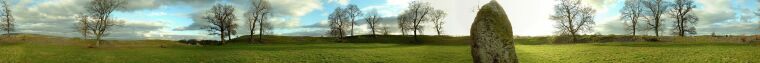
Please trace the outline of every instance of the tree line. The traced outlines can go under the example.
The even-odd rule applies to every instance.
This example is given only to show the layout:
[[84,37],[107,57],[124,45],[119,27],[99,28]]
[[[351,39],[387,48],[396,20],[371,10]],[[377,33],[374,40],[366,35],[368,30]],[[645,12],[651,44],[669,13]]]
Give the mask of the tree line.
[[[121,0],[93,0],[84,7],[88,10],[77,17],[76,29],[81,33],[83,39],[88,39],[93,38],[97,41],[91,46],[95,47],[99,47],[103,37],[108,35],[116,27],[123,25],[124,22],[113,19],[111,13],[118,9],[121,9],[126,2]],[[376,9],[369,12],[362,12],[357,5],[351,4],[344,8],[338,7],[328,18],[330,25],[327,35],[342,39],[348,36],[355,36],[357,23],[358,19],[363,18],[369,26],[370,35],[375,35],[382,34],[386,35],[390,33],[390,25],[380,24],[382,18]],[[418,34],[421,34],[424,29],[423,23],[432,23],[437,35],[441,35],[444,22],[443,19],[446,15],[444,11],[433,8],[430,4],[431,3],[415,1],[409,4],[411,6],[398,16],[400,32],[404,35],[411,31],[415,40],[413,43],[420,43],[417,37]],[[227,40],[231,40],[233,35],[237,35],[237,27],[242,26],[235,23],[235,21],[242,18],[236,18],[235,9],[232,5],[218,3],[202,14],[202,19],[209,23],[209,25],[202,28],[209,32],[209,35],[217,35],[219,38],[219,44],[225,44]],[[250,34],[249,43],[263,43],[263,35],[270,32],[273,28],[271,24],[268,20],[273,17],[271,4],[266,0],[255,0],[250,2],[252,4],[249,10],[244,11],[243,26],[246,27]],[[2,20],[2,29],[9,33],[13,31],[12,22],[13,20],[6,5],[4,5],[5,9],[3,15],[5,19]],[[258,34],[258,38],[252,37],[256,34]]]
[[[442,32],[444,21],[443,23],[443,19],[447,14],[442,10],[433,8],[428,2],[412,1],[414,2],[409,3],[409,7],[405,10],[399,15],[397,17],[398,22],[398,26],[401,31],[402,35],[407,35],[407,32],[411,31],[413,35],[414,41],[411,43],[421,43],[419,40],[418,35],[422,33],[425,28],[422,24],[427,23],[432,23],[433,27],[436,31],[437,35],[441,35],[443,31]],[[328,17],[330,29],[327,34],[331,36],[335,37],[339,40],[343,40],[347,36],[354,36],[354,27],[356,23],[355,20],[358,16],[358,15],[367,14],[364,18],[369,26],[371,36],[372,35],[376,35],[376,31],[383,30],[383,34],[388,34],[388,28],[382,27],[384,28],[379,28],[381,24],[379,24],[380,18],[376,10],[372,10],[372,12],[367,13],[363,13],[359,10],[357,6],[353,4],[349,4],[346,8],[337,7]]]
[[[361,11],[357,5],[353,4],[349,4],[344,8],[338,7],[328,16],[329,28],[326,34],[340,40],[342,40],[349,36],[355,36],[356,31],[355,27],[357,26],[359,19],[363,19],[368,26],[369,34],[373,36],[380,34],[386,35],[390,33],[388,25],[381,24],[381,20],[382,18],[376,9],[366,12]],[[409,9],[405,10],[402,14],[398,16],[402,34],[406,35],[407,31],[413,31],[415,40],[413,43],[420,43],[417,36],[424,29],[422,23],[432,23],[434,28],[439,35],[442,34],[443,17],[447,16],[443,10],[434,9],[429,3],[416,1],[409,4],[410,5]],[[205,26],[205,29],[211,33],[208,35],[218,35],[220,38],[220,43],[223,44],[231,39],[230,35],[235,35],[236,27],[239,26],[233,22],[237,20],[234,14],[234,8],[230,5],[218,4],[214,6],[205,14],[204,19],[213,26]],[[248,39],[250,43],[263,43],[263,34],[270,32],[273,28],[267,19],[272,18],[271,4],[266,0],[254,0],[250,9],[244,14],[245,18],[243,18],[250,34]],[[253,38],[254,34],[258,34],[258,38]]]
[[[626,25],[624,29],[633,36],[636,36],[637,31],[650,31],[654,32],[655,36],[661,36],[663,29],[666,24],[662,22],[672,22],[672,30],[671,34],[678,36],[684,36],[696,34],[696,30],[695,25],[699,19],[694,13],[693,9],[697,7],[693,0],[625,0],[624,6],[620,12],[622,16],[620,18],[624,25]],[[580,32],[592,32],[592,25],[596,24],[593,21],[595,9],[591,8],[586,5],[582,4],[580,0],[558,0],[560,4],[555,5],[555,14],[551,16],[550,20],[551,19],[558,23],[555,27],[560,29],[557,33],[561,35],[567,35],[571,36],[573,41],[577,40],[576,38]],[[672,20],[665,20],[669,18]]]

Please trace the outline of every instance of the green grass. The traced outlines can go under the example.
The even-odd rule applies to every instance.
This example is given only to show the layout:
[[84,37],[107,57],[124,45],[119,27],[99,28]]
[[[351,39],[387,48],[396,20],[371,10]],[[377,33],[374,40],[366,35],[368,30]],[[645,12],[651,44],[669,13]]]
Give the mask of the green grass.
[[186,46],[170,47],[166,48],[152,47],[113,48],[88,48],[76,46],[54,46],[31,44],[16,44],[0,46],[0,57],[0,62],[44,63],[53,62],[69,62],[76,63],[85,62],[108,63],[166,63],[185,63],[208,62],[219,62],[250,63],[254,62],[269,63],[301,63],[305,62],[309,63],[318,62],[361,63],[406,63],[410,62],[415,63],[421,63],[430,62],[441,63],[452,62],[457,63],[470,62],[470,60],[467,46],[446,46],[424,45],[409,45],[364,43],[360,44],[340,43],[332,44],[306,44],[302,45],[288,44],[243,45],[207,46],[202,47]]
[[[468,37],[434,37],[424,36],[420,37],[427,43],[419,44],[405,44],[401,42],[380,41],[372,43],[339,43],[329,42],[331,38],[297,37],[295,38],[307,38],[300,40],[281,40],[295,37],[282,37],[273,39],[275,43],[261,44],[235,43],[219,46],[197,46],[178,44],[177,42],[158,40],[109,41],[100,48],[87,48],[88,44],[93,43],[86,40],[74,39],[36,35],[18,35],[13,38],[0,41],[0,63],[45,63],[56,62],[79,63],[186,63],[209,62],[234,63],[321,63],[325,62],[336,63],[468,63],[472,61],[470,54],[470,46],[461,44],[467,44]],[[546,38],[536,38],[532,39],[516,39],[516,47],[520,62],[529,63],[651,63],[737,63],[760,62],[760,43],[745,43],[700,41],[662,42],[617,42],[595,43],[561,44],[546,44]],[[350,39],[368,41],[369,37],[358,36]],[[382,38],[382,39],[403,41],[404,36],[393,38]]]
[[576,44],[546,45],[518,45],[517,48],[518,55],[521,62],[527,62],[531,63],[535,62],[546,63],[544,62],[553,63],[587,63],[591,62],[596,63],[616,63],[620,62],[625,63],[639,63],[643,62],[648,63],[674,63],[672,62],[681,63],[737,63],[760,62],[760,47],[751,45],[744,44],[722,43],[685,43],[663,42],[629,42],[625,43],[621,42],[613,42],[611,43],[598,43]]
[[[472,61],[469,52],[469,46],[465,45],[412,45],[392,44],[370,43],[340,43],[318,44],[274,44],[252,45],[237,44],[220,46],[205,46],[201,47],[193,46],[175,46],[166,48],[154,47],[125,47],[103,48],[87,48],[78,46],[49,45],[28,43],[19,43],[15,44],[4,44],[0,45],[0,62],[44,63],[55,62],[71,62],[76,63],[85,62],[108,63],[158,63],[166,62],[170,63],[223,62],[249,63],[253,62],[272,63],[306,63],[323,62],[348,63],[467,63]],[[517,50],[520,62],[533,63],[577,63],[600,62],[604,63],[609,62],[631,62],[636,63],[640,62],[669,63],[673,62],[684,63],[700,62],[715,63],[731,63],[760,62],[757,58],[760,58],[760,47],[751,45],[742,44],[720,43],[683,43],[661,42],[633,42],[629,43],[617,42],[610,43],[563,44],[555,45],[517,45]]]

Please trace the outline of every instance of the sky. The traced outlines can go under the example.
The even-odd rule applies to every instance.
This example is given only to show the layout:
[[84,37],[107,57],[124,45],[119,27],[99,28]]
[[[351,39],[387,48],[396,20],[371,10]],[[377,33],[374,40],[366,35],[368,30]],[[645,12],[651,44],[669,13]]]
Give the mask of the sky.
[[[448,14],[444,19],[444,35],[465,36],[469,35],[470,26],[479,7],[491,0],[269,0],[273,7],[274,17],[269,20],[275,26],[272,34],[286,36],[324,36],[327,30],[327,17],[334,9],[351,4],[355,4],[363,11],[377,10],[382,17],[381,23],[393,27],[392,34],[400,34],[394,26],[397,24],[396,16],[406,9],[409,2],[416,1],[429,2],[436,9],[444,10]],[[215,35],[208,35],[207,31],[200,29],[203,25],[208,25],[201,17],[201,13],[207,12],[213,4],[232,5],[235,9],[235,13],[238,18],[245,17],[241,15],[251,6],[251,1],[247,0],[127,0],[123,8],[118,9],[111,15],[118,20],[125,22],[123,26],[117,27],[105,39],[125,39],[129,40],[150,39],[176,40],[183,39],[217,39]],[[82,36],[73,28],[76,23],[75,16],[82,14],[87,10],[83,9],[90,0],[9,0],[9,4],[18,24],[16,33],[26,33],[68,37],[78,37]],[[736,35],[759,34],[758,29],[758,18],[750,13],[758,11],[758,0],[695,0],[697,7],[694,11],[700,20],[695,24],[699,35],[707,35],[711,33]],[[548,36],[555,35],[554,21],[548,18],[554,13],[553,8],[557,2],[553,0],[495,0],[504,8],[513,27],[514,35],[523,36]],[[582,0],[584,5],[596,9],[594,31],[585,34],[626,34],[620,20],[620,10],[623,6],[624,0]],[[356,34],[368,34],[367,24],[359,20],[356,30]],[[248,35],[244,27],[239,27],[237,36]],[[423,33],[427,35],[435,35],[434,31],[430,28]],[[238,19],[235,23],[244,23],[242,19]],[[653,32],[642,32],[641,34],[650,34]],[[423,24],[429,26],[431,24]]]

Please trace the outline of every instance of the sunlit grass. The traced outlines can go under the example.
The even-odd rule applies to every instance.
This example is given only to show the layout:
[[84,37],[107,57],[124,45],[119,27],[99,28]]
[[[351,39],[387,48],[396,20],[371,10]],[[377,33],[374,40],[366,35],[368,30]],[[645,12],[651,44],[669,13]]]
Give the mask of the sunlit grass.
[[614,42],[612,43],[600,43],[578,44],[545,45],[517,45],[518,50],[517,51],[521,62],[548,62],[553,63],[562,62],[579,63],[598,62],[605,63],[609,62],[638,63],[642,62],[665,63],[677,62],[690,63],[700,63],[704,62],[709,63],[737,63],[756,62],[760,62],[757,58],[760,58],[760,47],[744,44],[720,43],[676,43],[664,42],[660,43],[656,42],[634,42],[628,43]]

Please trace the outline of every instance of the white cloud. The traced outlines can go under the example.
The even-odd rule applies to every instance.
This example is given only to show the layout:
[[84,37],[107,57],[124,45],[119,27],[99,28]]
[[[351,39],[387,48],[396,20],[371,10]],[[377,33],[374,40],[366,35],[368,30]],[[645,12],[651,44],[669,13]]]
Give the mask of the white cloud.
[[296,18],[306,15],[308,13],[313,12],[311,11],[322,9],[322,5],[319,0],[270,0],[271,5],[272,3],[274,13],[277,14],[293,17],[297,17]]
[[337,3],[341,5],[348,5],[350,0],[328,0],[328,3]]

